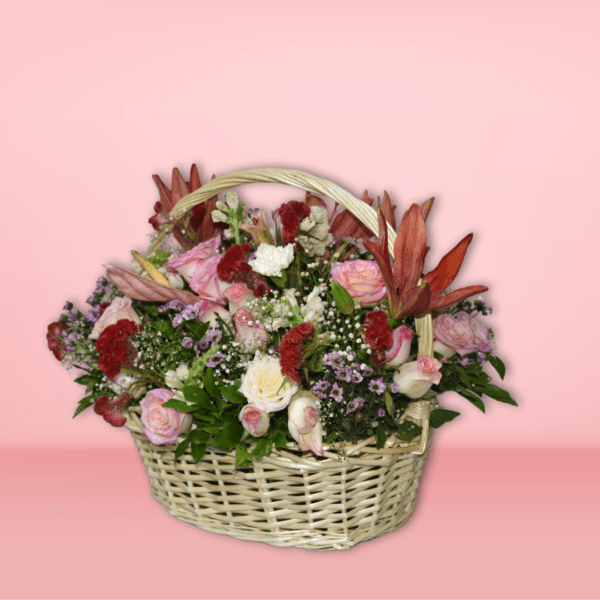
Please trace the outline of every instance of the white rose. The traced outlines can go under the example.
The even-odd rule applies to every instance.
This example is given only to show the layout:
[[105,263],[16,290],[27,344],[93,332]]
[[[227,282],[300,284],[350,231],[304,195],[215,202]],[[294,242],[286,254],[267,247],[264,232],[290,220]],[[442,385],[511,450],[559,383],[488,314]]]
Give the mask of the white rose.
[[189,374],[189,368],[185,365],[180,365],[176,371],[172,370],[167,371],[165,375],[165,382],[169,388],[173,390],[182,388],[186,379],[188,378]]
[[428,392],[432,385],[440,383],[442,376],[440,370],[442,363],[436,359],[429,356],[421,356],[415,361],[402,364],[398,370],[394,373],[393,378],[394,382],[398,384],[400,393],[405,395],[412,399],[416,399],[421,397]]
[[267,276],[275,276],[280,277],[282,274],[282,270],[288,267],[294,259],[294,247],[292,243],[284,247],[276,247],[262,242],[258,247],[256,252],[256,256],[254,260],[249,261],[250,265],[255,272]]
[[288,405],[293,395],[299,387],[289,380],[283,386],[284,378],[280,366],[278,358],[257,354],[255,358],[250,364],[243,378],[239,391],[253,404],[262,412],[269,413],[281,410]]

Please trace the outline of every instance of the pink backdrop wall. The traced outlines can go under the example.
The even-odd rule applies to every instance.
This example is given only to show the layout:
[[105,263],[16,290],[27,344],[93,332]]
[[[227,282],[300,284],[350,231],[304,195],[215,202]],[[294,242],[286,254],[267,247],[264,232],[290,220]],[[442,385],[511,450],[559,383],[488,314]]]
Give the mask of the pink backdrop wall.
[[[193,1],[0,2],[0,148],[2,269],[0,303],[1,416],[0,421],[0,564],[0,597],[337,597],[545,597],[599,597],[597,558],[600,448],[596,346],[600,331],[598,316],[600,85],[598,77],[600,4],[596,2],[470,1]],[[431,265],[468,232],[476,234],[457,284],[486,284],[499,351],[509,368],[505,384],[521,407],[489,403],[485,416],[460,397],[447,396],[441,401],[463,415],[439,431],[429,457],[415,513],[401,530],[343,553],[318,554],[239,541],[198,530],[171,517],[149,496],[146,477],[127,431],[112,428],[92,412],[70,419],[82,391],[45,348],[45,331],[69,297],[83,305],[105,263],[127,264],[130,249],[145,250],[156,192],[151,174],[168,179],[174,165],[185,171],[197,161],[203,179],[242,168],[268,166],[299,168],[328,178],[356,194],[389,192],[402,210],[435,194],[438,201],[428,222]],[[242,187],[241,196],[255,206],[302,197],[283,186]]]
[[[439,443],[454,445],[598,444],[598,389],[592,350],[600,329],[593,312],[598,294],[598,153],[599,147],[598,4],[593,2],[305,2],[199,2],[5,3],[1,37],[2,87],[0,91],[2,204],[4,253],[2,307],[3,445],[42,445],[131,446],[127,433],[109,428],[92,412],[70,421],[80,390],[45,349],[45,328],[69,297],[83,304],[105,262],[127,263],[130,249],[145,249],[156,190],[150,176],[156,172],[167,180],[174,165],[186,171],[197,161],[202,178],[255,166],[295,167],[326,177],[360,196],[364,188],[377,195],[387,190],[403,209],[434,194],[438,201],[429,223],[432,263],[471,230],[476,234],[460,277],[463,285],[486,283],[499,350],[508,367],[506,385],[522,407],[489,404],[487,416],[456,396],[443,400],[464,415],[439,433]],[[255,205],[300,197],[286,188],[242,188],[243,197]]]

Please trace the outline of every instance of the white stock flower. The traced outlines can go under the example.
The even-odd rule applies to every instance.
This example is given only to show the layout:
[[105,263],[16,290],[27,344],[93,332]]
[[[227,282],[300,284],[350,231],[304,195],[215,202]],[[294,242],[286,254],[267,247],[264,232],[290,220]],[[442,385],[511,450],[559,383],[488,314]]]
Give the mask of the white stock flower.
[[306,297],[304,305],[301,310],[305,321],[317,326],[324,313],[326,306],[325,302],[321,299],[320,294],[324,291],[326,287],[323,283],[314,288],[312,292]]
[[280,277],[282,274],[282,270],[288,267],[294,259],[294,248],[292,243],[284,247],[276,247],[262,242],[258,247],[256,253],[256,258],[248,262],[254,271],[262,275],[273,277],[273,276]]
[[326,208],[319,206],[312,206],[310,215],[301,221],[299,227],[299,231],[304,231],[309,235],[299,235],[298,240],[309,256],[324,255],[327,246],[333,242],[333,238],[329,231],[328,213]]

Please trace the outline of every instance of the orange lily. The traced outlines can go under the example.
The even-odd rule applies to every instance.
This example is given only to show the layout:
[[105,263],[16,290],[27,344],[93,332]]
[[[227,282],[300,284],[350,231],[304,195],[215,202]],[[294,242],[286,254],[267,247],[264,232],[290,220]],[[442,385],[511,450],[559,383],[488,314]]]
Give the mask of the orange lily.
[[423,275],[425,258],[429,249],[425,229],[425,220],[429,213],[434,199],[431,199],[421,206],[414,204],[405,212],[394,244],[394,264],[392,268],[388,243],[387,221],[381,209],[379,213],[379,244],[367,240],[362,243],[372,253],[382,273],[387,290],[391,315],[396,319],[410,315],[421,316],[429,312],[449,306],[476,294],[487,291],[487,287],[478,285],[466,287],[444,295],[440,295],[455,279],[461,266],[468,246],[474,234],[468,235],[443,257],[435,269]]

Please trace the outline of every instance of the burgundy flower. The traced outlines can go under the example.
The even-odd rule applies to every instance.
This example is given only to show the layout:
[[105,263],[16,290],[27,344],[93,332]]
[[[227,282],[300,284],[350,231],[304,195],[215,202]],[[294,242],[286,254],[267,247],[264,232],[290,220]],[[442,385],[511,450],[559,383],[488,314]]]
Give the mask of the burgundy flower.
[[220,279],[229,283],[238,282],[242,280],[243,276],[251,271],[251,267],[248,263],[248,258],[251,247],[251,243],[246,243],[242,245],[237,244],[229,248],[222,257],[217,267],[217,274]]
[[104,420],[115,427],[121,427],[126,423],[127,419],[124,415],[124,406],[131,400],[132,396],[125,391],[121,395],[115,398],[111,399],[107,396],[102,396],[97,399],[94,405],[93,409],[96,414],[103,416]]
[[284,244],[293,243],[298,236],[298,230],[300,222],[311,214],[310,207],[303,202],[293,201],[289,201],[281,206],[278,211],[279,218],[282,225],[282,235]]
[[62,333],[66,327],[64,323],[57,321],[48,325],[48,331],[46,337],[49,350],[51,350],[57,360],[63,360],[64,357],[65,343],[62,337]]
[[386,313],[380,310],[370,311],[366,316],[363,328],[365,331],[365,340],[372,350],[371,356],[373,364],[377,371],[381,371],[384,362],[386,357],[386,350],[390,349],[393,345],[393,331],[389,324]]
[[288,331],[283,337],[279,347],[281,372],[297,384],[300,385],[301,381],[300,375],[298,371],[303,361],[302,355],[306,341],[314,336],[315,328],[311,323],[301,323]]

